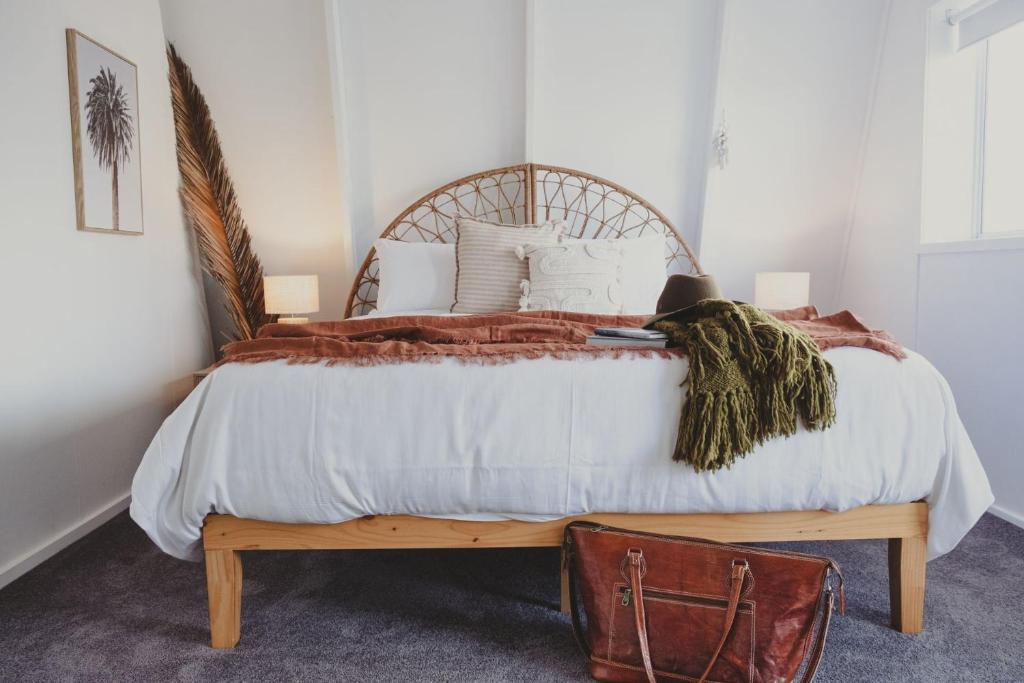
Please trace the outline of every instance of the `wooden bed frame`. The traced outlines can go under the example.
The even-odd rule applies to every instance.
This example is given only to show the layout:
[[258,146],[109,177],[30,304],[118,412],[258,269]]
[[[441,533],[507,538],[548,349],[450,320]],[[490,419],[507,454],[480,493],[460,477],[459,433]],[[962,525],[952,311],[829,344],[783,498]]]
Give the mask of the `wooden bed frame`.
[[[700,537],[726,542],[759,542],[813,540],[888,539],[891,626],[905,633],[921,632],[923,620],[928,509],[924,502],[866,506],[839,513],[822,511],[731,514],[592,514],[546,522],[472,522],[408,516],[372,516],[330,525],[273,523],[222,515],[208,515],[203,530],[212,648],[234,648],[241,635],[242,561],[240,551],[371,549],[560,547],[564,524],[579,519],[643,531]],[[568,577],[563,567],[561,582],[561,610],[567,612]]]
[[[758,542],[808,540],[889,539],[890,621],[898,629],[911,634],[922,629],[927,529],[927,505],[920,503],[867,506],[840,513],[820,511],[743,514],[594,514],[548,522],[471,522],[404,516],[371,516],[332,525],[284,524],[218,515],[207,516],[203,533],[206,563],[212,646],[231,649],[240,638],[242,567],[240,551],[310,549],[489,548],[560,546],[563,526],[574,518],[637,530],[700,537],[727,542]],[[576,238],[633,238],[656,234],[664,235],[667,272],[703,273],[697,258],[671,220],[646,200],[616,183],[581,171],[543,164],[527,163],[477,173],[446,184],[414,202],[383,231],[380,238],[411,242],[455,242],[455,216],[464,215],[502,223],[533,223],[548,220],[566,221],[565,236]],[[375,252],[371,248],[354,279],[344,317],[369,313],[376,308],[379,273]],[[562,572],[562,610],[567,610],[567,576]]]

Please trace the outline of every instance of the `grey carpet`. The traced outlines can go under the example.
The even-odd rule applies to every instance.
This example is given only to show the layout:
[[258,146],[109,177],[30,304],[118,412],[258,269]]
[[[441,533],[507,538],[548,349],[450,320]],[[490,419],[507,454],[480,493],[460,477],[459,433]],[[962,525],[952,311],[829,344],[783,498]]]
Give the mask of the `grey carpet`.
[[[557,612],[557,550],[517,550],[310,552],[246,552],[242,642],[233,652],[208,649],[203,569],[161,554],[125,514],[120,516],[0,592],[0,681],[228,681],[589,681],[566,619]],[[953,553],[929,565],[925,634],[906,636],[888,629],[885,542],[785,544],[801,550],[831,555],[843,566],[848,588],[848,613],[834,621],[819,681],[1024,681],[1024,531],[987,515]]]

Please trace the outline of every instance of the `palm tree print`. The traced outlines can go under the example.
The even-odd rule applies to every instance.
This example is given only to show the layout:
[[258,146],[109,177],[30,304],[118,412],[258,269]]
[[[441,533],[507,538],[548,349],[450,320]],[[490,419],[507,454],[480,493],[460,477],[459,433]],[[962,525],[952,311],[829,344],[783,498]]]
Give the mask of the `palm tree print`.
[[134,133],[127,95],[123,87],[118,83],[115,75],[109,68],[101,67],[99,75],[89,80],[91,87],[87,95],[85,107],[87,122],[87,131],[94,155],[101,168],[112,170],[112,227],[116,230],[119,226],[118,167],[129,162]]

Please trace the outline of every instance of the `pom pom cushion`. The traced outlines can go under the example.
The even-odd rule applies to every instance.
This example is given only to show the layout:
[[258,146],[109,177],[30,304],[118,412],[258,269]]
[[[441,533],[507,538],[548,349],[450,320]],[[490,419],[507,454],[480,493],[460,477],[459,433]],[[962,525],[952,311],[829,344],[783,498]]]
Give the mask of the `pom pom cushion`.
[[521,283],[520,310],[549,310],[605,314],[619,314],[622,309],[621,279],[623,255],[622,240],[574,240],[548,246],[532,244],[516,248],[516,255],[529,261],[529,279]]
[[606,240],[596,239],[565,240],[566,243],[612,243],[621,245],[622,253],[622,269],[621,286],[622,308],[621,313],[626,314],[649,315],[655,312],[658,300],[667,280],[665,252],[666,246],[665,236],[660,233],[647,236]]

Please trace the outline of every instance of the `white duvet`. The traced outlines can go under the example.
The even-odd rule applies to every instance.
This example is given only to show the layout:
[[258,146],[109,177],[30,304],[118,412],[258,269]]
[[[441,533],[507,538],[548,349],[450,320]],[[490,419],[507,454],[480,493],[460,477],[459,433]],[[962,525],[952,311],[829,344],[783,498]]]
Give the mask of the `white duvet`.
[[688,366],[683,359],[643,358],[579,360],[527,360],[500,366],[461,365],[455,361],[370,367],[289,365],[284,362],[224,365],[204,380],[163,424],[144,456],[132,486],[131,516],[164,551],[181,558],[198,559],[204,515],[214,512],[278,522],[333,523],[370,514],[408,514],[479,520],[513,519],[538,520],[590,512],[680,513],[844,509],[869,504],[928,500],[930,510],[929,558],[951,551],[993,501],[989,483],[959,418],[947,383],[927,361],[913,353],[904,362],[863,348],[840,348],[825,353],[838,374],[837,424],[825,432],[804,432],[771,441],[726,470],[700,474],[670,459]]

